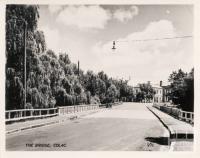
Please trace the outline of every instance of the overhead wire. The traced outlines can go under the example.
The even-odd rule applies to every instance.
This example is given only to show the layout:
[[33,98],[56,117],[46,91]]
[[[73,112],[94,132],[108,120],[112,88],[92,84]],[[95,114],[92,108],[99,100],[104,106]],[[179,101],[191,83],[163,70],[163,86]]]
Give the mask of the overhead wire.
[[194,37],[191,35],[187,35],[183,36],[179,36],[171,37],[160,38],[146,39],[142,39],[128,40],[117,40],[114,42],[142,42],[151,41],[164,40],[177,39],[190,38]]

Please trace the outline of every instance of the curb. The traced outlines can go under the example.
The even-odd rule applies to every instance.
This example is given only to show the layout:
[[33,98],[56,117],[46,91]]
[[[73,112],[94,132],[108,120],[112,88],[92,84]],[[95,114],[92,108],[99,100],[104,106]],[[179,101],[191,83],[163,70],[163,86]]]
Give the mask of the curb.
[[168,143],[169,147],[169,151],[173,151],[173,147],[171,141],[170,140],[171,136],[171,132],[170,127],[168,127],[160,117],[152,110],[147,106],[146,106],[148,109],[150,111],[155,115],[162,124],[167,130],[169,132]]
[[[148,107],[149,110],[160,120],[165,127],[169,130],[170,134],[170,138],[174,138],[173,137],[176,132],[176,130],[175,130],[171,127],[166,124],[165,121],[161,120],[163,119],[158,116],[160,115],[158,115],[153,111],[155,110],[152,110]],[[158,109],[157,108],[153,107],[154,108],[157,110],[159,110],[160,112],[164,112],[162,111],[161,111]],[[170,115],[169,115],[169,116],[173,117]],[[193,135],[193,134],[194,133],[190,134]]]
[[152,110],[147,106],[146,106],[159,120],[168,131],[169,132],[169,136],[171,136],[171,132],[170,127],[168,127],[160,117]]
[[58,124],[68,120],[72,120],[76,119],[80,117],[83,117],[89,114],[92,114],[97,112],[99,111],[89,111],[91,112],[84,114],[84,113],[77,115],[76,113],[72,114],[74,115],[66,116],[66,118],[60,120],[52,121],[46,123],[42,123],[29,126],[23,127],[17,129],[6,131],[6,134],[10,134],[26,130],[31,129],[32,129],[36,128],[50,125],[54,124]]
[[[168,140],[169,138],[169,143],[168,143],[170,147],[169,149],[170,153],[172,151],[174,151],[175,145],[176,143],[173,141],[170,140],[173,139],[175,134],[174,133],[174,132],[173,128],[167,125],[159,116],[159,115],[156,114],[156,112],[153,112],[155,111],[150,108],[146,106],[159,120],[169,132],[169,136]],[[154,108],[153,106],[152,108]],[[176,135],[178,135],[177,133]]]
[[28,126],[24,127],[12,130],[6,131],[6,134],[10,134],[22,131],[26,130],[40,127],[49,125],[58,123],[61,121],[54,121],[50,122],[44,123]]

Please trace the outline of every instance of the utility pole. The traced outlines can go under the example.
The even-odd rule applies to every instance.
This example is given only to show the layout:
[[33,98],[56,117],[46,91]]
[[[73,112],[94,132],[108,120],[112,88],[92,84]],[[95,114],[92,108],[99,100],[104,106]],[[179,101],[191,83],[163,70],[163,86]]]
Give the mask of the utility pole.
[[26,84],[26,40],[27,28],[27,24],[25,20],[24,23],[24,85],[25,93],[24,98],[25,96],[24,101],[24,110],[26,107],[26,94],[27,90],[25,89],[27,89]]
[[80,67],[79,69],[80,65],[79,60],[78,63],[78,77],[79,75]]

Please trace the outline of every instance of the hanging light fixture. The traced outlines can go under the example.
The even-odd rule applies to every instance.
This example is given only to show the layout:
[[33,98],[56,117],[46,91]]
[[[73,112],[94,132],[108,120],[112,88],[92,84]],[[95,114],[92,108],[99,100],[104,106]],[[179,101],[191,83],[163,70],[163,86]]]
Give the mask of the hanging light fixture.
[[116,49],[115,45],[115,41],[113,41],[113,45],[112,50],[115,50]]

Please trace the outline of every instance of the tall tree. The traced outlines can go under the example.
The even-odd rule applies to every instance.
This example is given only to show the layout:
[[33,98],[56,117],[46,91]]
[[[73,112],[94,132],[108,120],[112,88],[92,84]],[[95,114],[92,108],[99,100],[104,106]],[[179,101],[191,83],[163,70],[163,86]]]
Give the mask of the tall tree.
[[[25,106],[22,106],[24,98],[22,95],[22,91],[24,95],[24,60],[25,38],[26,38],[26,43],[27,55],[28,53],[30,58],[33,52],[34,54],[35,45],[34,32],[36,29],[39,16],[39,12],[38,11],[39,7],[38,6],[30,5],[7,5],[6,8],[6,55],[7,59],[6,66],[6,77],[7,81],[6,88],[6,108],[10,107],[15,108],[22,108]],[[14,77],[12,78],[9,77],[10,73],[9,74],[9,69],[13,69],[15,73]],[[9,91],[14,91],[18,88],[16,87],[20,88],[21,93],[12,93]],[[27,77],[30,71],[29,67],[27,74]],[[15,103],[19,103],[16,106]],[[17,84],[13,83],[16,81]],[[25,37],[25,33],[26,33],[26,37]],[[28,62],[30,61],[29,59]],[[16,95],[19,94],[21,95]]]
[[141,98],[143,100],[147,100],[145,101],[150,102],[152,100],[155,93],[155,91],[154,91],[152,86],[150,85],[152,84],[144,83],[139,85],[141,92],[140,91],[141,95],[139,95],[141,101]]
[[184,110],[189,111],[193,111],[194,109],[194,70],[193,68],[189,74],[183,72],[180,68],[177,72],[175,71],[170,74],[169,80],[171,84],[171,92],[169,95],[170,99],[172,100],[174,104],[178,105]]

